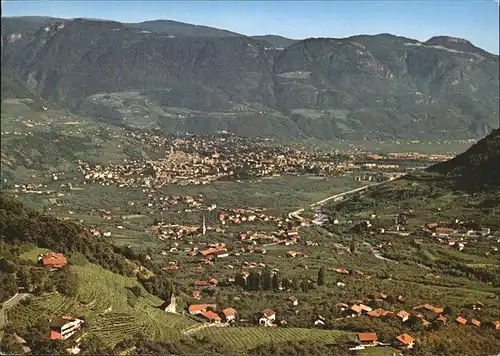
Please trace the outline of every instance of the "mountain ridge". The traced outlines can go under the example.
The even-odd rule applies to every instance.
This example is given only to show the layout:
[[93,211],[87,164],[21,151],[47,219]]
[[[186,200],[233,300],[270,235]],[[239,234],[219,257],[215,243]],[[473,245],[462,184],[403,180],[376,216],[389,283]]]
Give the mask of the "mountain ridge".
[[463,153],[448,161],[431,166],[427,170],[431,172],[439,173],[451,177],[457,181],[459,187],[469,187],[473,188],[484,187],[500,187],[500,129],[495,129],[487,136],[476,143]]
[[[479,49],[466,40],[454,41],[442,36],[427,43],[389,34],[352,36],[347,38],[311,38],[294,42],[284,48],[269,47],[269,41],[243,36],[217,37],[198,36],[178,37],[158,32],[146,33],[141,29],[117,22],[77,19],[56,25],[44,26],[34,33],[19,38],[6,35],[2,37],[2,66],[23,80],[32,91],[46,100],[57,102],[87,115],[102,117],[109,120],[138,120],[137,114],[154,118],[146,121],[166,130],[197,132],[225,130],[246,136],[248,128],[265,119],[268,129],[261,131],[252,128],[250,135],[280,135],[286,137],[308,136],[329,139],[451,138],[482,137],[498,125],[498,56]],[[131,91],[139,94],[127,99],[128,107],[122,99]],[[130,107],[138,108],[131,118]],[[105,93],[115,99],[102,98]]]

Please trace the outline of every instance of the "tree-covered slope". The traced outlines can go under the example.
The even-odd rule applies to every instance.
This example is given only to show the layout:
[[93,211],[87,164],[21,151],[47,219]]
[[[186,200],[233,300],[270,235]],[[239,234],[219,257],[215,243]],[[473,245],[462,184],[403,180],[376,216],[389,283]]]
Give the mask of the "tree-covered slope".
[[473,187],[482,186],[500,186],[500,129],[494,129],[488,136],[472,146],[470,149],[450,160],[433,166],[428,169],[431,172],[436,172],[455,177],[463,184]]

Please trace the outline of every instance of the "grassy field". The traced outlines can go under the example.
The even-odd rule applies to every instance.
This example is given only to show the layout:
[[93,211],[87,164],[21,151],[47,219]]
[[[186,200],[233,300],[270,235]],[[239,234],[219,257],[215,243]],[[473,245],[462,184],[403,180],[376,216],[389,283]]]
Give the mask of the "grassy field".
[[333,330],[324,330],[300,328],[280,328],[250,327],[227,327],[225,328],[206,328],[198,333],[207,337],[217,343],[224,344],[228,349],[242,351],[249,350],[263,344],[274,342],[299,341],[305,340],[323,344],[335,344],[341,337],[348,337],[351,333]]
[[[20,198],[29,205],[39,210],[51,208],[48,214],[81,220],[90,225],[97,225],[102,230],[112,232],[111,238],[118,244],[139,247],[153,247],[158,242],[155,237],[145,232],[153,223],[154,218],[160,218],[159,208],[147,208],[148,193],[144,193],[141,188],[121,188],[114,186],[86,185],[78,184],[85,190],[74,190],[61,197],[56,193],[49,195],[21,195]],[[254,181],[232,182],[217,182],[204,186],[180,186],[174,185],[160,189],[155,196],[182,196],[189,195],[195,197],[202,196],[205,204],[216,204],[217,208],[212,212],[206,212],[207,224],[216,224],[219,210],[234,208],[260,208],[275,216],[285,216],[290,212],[311,204],[326,197],[360,186],[361,182],[355,182],[353,177],[349,176],[326,178],[307,176],[282,176]],[[201,224],[201,211],[185,212],[183,204],[178,204],[163,212],[164,221],[174,224]],[[242,229],[250,230],[254,229],[271,230],[276,229],[275,224],[258,223],[229,227],[229,231],[236,232]],[[110,210],[115,217],[111,220],[104,220],[94,211],[99,209]],[[48,189],[57,189],[58,185],[66,181],[62,179],[55,182],[47,182]],[[50,203],[50,199],[57,199],[59,206]],[[122,225],[125,229],[117,229],[116,225]]]
[[20,255],[21,260],[22,259],[34,261],[36,262],[38,258],[39,255],[43,253],[49,252],[50,250],[43,248],[36,248],[32,250],[24,253]]
[[[9,311],[9,318],[21,318],[27,322],[36,316],[43,315],[51,317],[61,314],[68,314],[83,317],[87,323],[86,332],[96,334],[104,340],[111,346],[137,333],[142,333],[154,341],[167,340],[174,340],[182,336],[181,331],[197,323],[191,319],[177,314],[169,314],[157,308],[162,304],[162,300],[149,294],[144,289],[140,297],[131,296],[131,292],[126,289],[139,284],[133,279],[121,276],[91,264],[83,266],[71,266],[72,270],[78,275],[79,284],[77,297],[68,298],[57,293],[43,295],[39,297],[32,297],[31,303],[26,306],[20,306]],[[134,298],[134,304],[130,302],[129,298]]]
[[[407,153],[414,152],[424,154],[459,154],[470,148],[472,143],[455,141],[396,141],[338,141],[314,139],[305,139],[292,143],[296,145],[311,148],[315,147],[321,149],[326,150],[343,149],[355,147],[362,148],[367,151],[373,152],[386,153],[396,152]],[[284,143],[284,141],[277,141],[277,143]]]
[[356,351],[355,354],[357,356],[393,356],[399,354],[398,350],[395,349],[391,347],[370,347],[363,350]]

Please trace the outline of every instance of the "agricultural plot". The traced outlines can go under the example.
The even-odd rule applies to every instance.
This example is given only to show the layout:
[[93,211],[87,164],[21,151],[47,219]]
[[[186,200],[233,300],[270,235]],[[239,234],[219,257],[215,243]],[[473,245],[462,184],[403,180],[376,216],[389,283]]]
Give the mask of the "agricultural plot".
[[[71,267],[78,276],[79,282],[78,295],[72,299],[56,293],[46,294],[39,297],[32,297],[29,304],[16,307],[9,311],[9,318],[16,318],[26,325],[38,317],[50,318],[56,315],[67,314],[82,317],[87,321],[86,332],[97,335],[111,347],[127,338],[140,333],[155,341],[173,340],[181,337],[181,331],[197,323],[191,319],[178,314],[169,314],[157,308],[163,300],[149,294],[144,289],[139,297],[134,296],[127,288],[140,285],[133,279],[121,276],[91,264],[83,266],[75,266]],[[130,304],[129,298],[134,298],[134,303]]]
[[40,254],[48,252],[50,250],[43,248],[35,248],[34,250],[28,251],[24,253],[19,256],[20,258],[26,260],[37,261],[38,257]]
[[304,340],[325,344],[334,344],[344,337],[349,337],[351,333],[334,330],[324,330],[300,328],[285,328],[245,327],[229,327],[225,328],[206,328],[199,332],[200,335],[206,336],[212,341],[226,345],[228,349],[238,351],[250,350],[260,345],[273,342],[301,341]]

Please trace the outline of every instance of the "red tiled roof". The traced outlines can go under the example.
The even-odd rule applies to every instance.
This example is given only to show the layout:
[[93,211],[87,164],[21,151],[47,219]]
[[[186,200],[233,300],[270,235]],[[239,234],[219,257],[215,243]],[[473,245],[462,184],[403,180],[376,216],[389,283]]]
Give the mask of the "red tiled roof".
[[196,286],[208,286],[210,283],[206,281],[195,281],[194,284]]
[[409,335],[405,333],[405,334],[400,335],[395,338],[403,344],[407,345],[414,342],[416,340],[410,336]]
[[207,307],[207,306],[203,304],[198,305],[196,304],[192,304],[194,305],[190,305],[189,308],[188,307],[190,313],[200,311],[205,311]]
[[470,324],[475,326],[480,327],[481,324],[480,321],[479,321],[475,319],[471,319],[470,322]]
[[204,256],[206,256],[211,254],[215,254],[228,251],[224,248],[210,248],[199,252]]
[[377,309],[376,309],[367,313],[367,315],[371,316],[372,317],[377,317],[384,316],[388,314],[392,314],[394,312],[389,311],[379,308]]
[[361,313],[362,309],[363,308],[359,307],[361,306],[356,304],[350,307],[352,308],[349,308],[355,312],[360,313]]
[[59,332],[51,330],[50,335],[50,339],[53,340],[61,340],[62,338],[62,334]]
[[440,321],[444,323],[448,322],[447,321],[446,317],[441,314],[440,314],[436,320],[439,321]]
[[409,313],[404,310],[401,310],[401,311],[397,313],[397,316],[403,319],[404,318],[409,317],[410,315]]
[[219,321],[222,319],[215,313],[211,311],[205,311],[201,313],[202,316],[210,320]]
[[42,256],[42,263],[46,266],[62,266],[66,265],[67,261],[65,256],[62,254],[53,252],[49,252]]
[[372,308],[363,304],[359,304],[360,309],[364,311],[368,312],[372,311]]
[[237,312],[234,308],[225,308],[227,309],[223,309],[222,312],[226,317],[229,316],[234,316],[238,313]]
[[463,325],[465,325],[467,322],[467,320],[460,316],[459,315],[456,319],[457,322]]
[[358,336],[359,341],[365,342],[376,341],[378,340],[377,335],[376,333],[359,333]]
[[268,309],[263,310],[262,313],[265,317],[270,317],[272,315],[276,314],[273,310],[268,308]]

